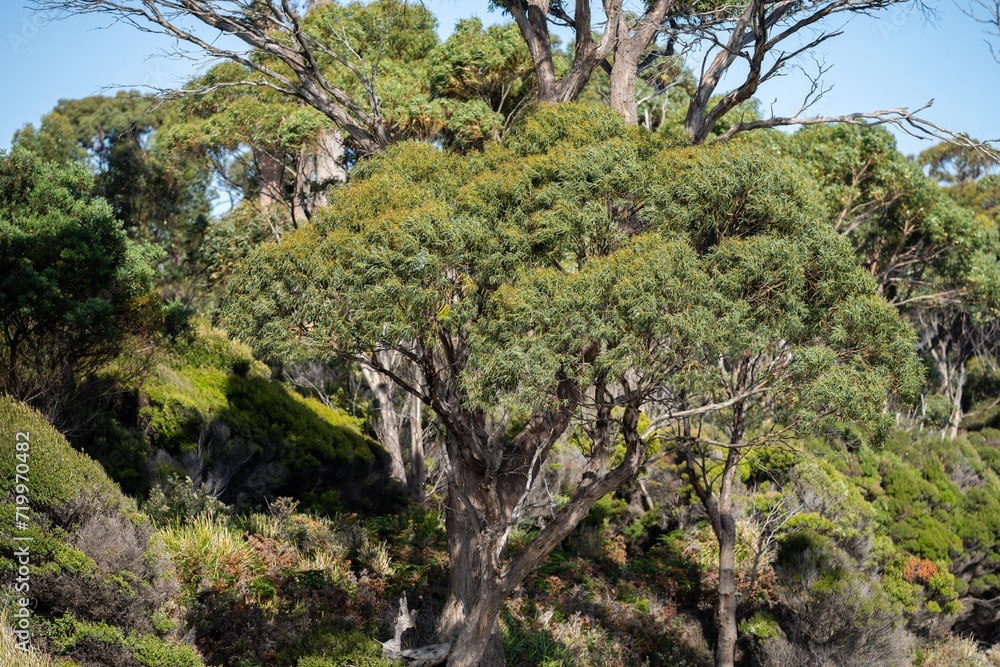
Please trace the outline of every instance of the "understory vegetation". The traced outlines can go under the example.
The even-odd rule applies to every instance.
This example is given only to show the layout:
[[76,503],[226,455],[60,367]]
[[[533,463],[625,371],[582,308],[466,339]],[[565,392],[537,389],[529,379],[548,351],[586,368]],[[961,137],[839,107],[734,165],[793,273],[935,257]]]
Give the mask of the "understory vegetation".
[[[308,510],[288,496],[242,513],[207,495],[179,474],[156,486],[140,512],[90,459],[76,452],[35,412],[6,400],[1,411],[3,428],[31,429],[32,437],[36,497],[33,588],[37,648],[72,663],[37,656],[37,664],[176,666],[221,664],[389,666],[379,642],[391,638],[401,596],[416,616],[411,642],[431,643],[447,577],[448,558],[441,509],[434,500],[381,516]],[[761,449],[740,471],[736,584],[743,598],[740,651],[746,664],[990,665],[980,649],[994,626],[975,603],[998,588],[1000,429],[982,429],[948,442],[937,435],[898,435],[879,452],[856,448],[848,431],[808,443],[811,455],[793,445]],[[718,547],[674,465],[664,463],[651,470],[643,485],[600,500],[572,534],[506,603],[500,623],[508,662],[515,665],[711,665],[712,593],[718,581]],[[578,455],[563,445],[543,482],[557,504],[567,492]],[[512,548],[529,538],[545,518],[541,509],[512,536]],[[647,510],[643,498],[648,492],[659,501]],[[4,554],[15,550],[8,533]]]

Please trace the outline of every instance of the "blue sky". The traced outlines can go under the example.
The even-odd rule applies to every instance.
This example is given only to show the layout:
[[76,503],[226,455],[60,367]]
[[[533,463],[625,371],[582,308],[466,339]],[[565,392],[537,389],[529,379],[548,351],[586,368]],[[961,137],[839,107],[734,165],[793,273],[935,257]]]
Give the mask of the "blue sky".
[[[905,106],[915,108],[935,97],[935,105],[922,115],[939,124],[982,139],[1000,137],[1000,65],[991,57],[979,25],[961,13],[959,5],[950,2],[939,4],[939,20],[929,25],[919,13],[904,6],[883,12],[880,18],[856,17],[844,26],[845,34],[824,44],[817,54],[832,68],[825,77],[832,90],[811,112],[824,115]],[[197,71],[198,63],[164,57],[163,52],[172,48],[172,41],[122,25],[110,26],[96,17],[75,17],[46,24],[16,1],[0,3],[0,82],[3,92],[0,108],[0,148],[8,148],[14,131],[29,122],[36,123],[58,100],[98,94],[122,86],[151,85],[164,88],[178,85]],[[457,18],[478,15],[487,23],[505,20],[500,11],[488,12],[486,1],[426,0],[425,4],[437,15],[442,36],[450,32]],[[795,112],[807,85],[802,75],[793,73],[762,87],[757,98],[780,114]],[[899,139],[900,148],[908,153],[918,152],[931,144],[904,136]]]

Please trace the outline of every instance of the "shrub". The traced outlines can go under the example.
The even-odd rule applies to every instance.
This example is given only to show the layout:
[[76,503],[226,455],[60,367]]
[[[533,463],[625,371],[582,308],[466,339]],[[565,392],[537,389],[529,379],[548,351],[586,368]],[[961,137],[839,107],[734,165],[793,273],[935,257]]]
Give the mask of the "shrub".
[[949,635],[941,641],[934,644],[918,653],[913,667],[990,667],[990,663],[986,656],[980,651],[976,642],[969,638]]
[[875,578],[858,570],[851,556],[829,539],[804,530],[785,540],[778,558],[779,592],[783,607],[780,619],[783,635],[764,640],[760,650],[763,664],[769,667],[790,667],[808,664],[817,667],[893,667],[907,663],[910,639],[903,627],[901,611]]
[[[28,494],[33,508],[28,533],[32,538],[32,595],[37,601],[35,612],[40,620],[69,614],[83,622],[107,621],[120,627],[118,631],[151,632],[152,619],[175,589],[169,567],[152,537],[148,521],[137,511],[133,502],[122,495],[96,462],[72,449],[63,437],[35,411],[6,397],[0,397],[0,437],[11,442],[15,432],[30,432]],[[0,447],[0,512],[4,517],[3,527],[12,525],[13,497],[15,464],[14,447]],[[0,570],[7,572],[13,567],[14,538],[6,529],[0,532]]]
[[79,381],[103,368],[120,354],[131,336],[149,337],[159,328],[162,316],[158,297],[150,293],[153,274],[148,262],[152,251],[132,245],[107,202],[83,194],[91,191],[92,180],[83,164],[63,166],[43,163],[27,151],[16,149],[10,153],[0,153],[0,330],[0,390],[39,407],[51,418],[61,417],[76,394]]
[[195,487],[189,477],[177,474],[168,474],[162,476],[158,483],[152,488],[147,501],[143,505],[143,510],[158,527],[189,522],[200,516],[207,515],[212,516],[225,515],[229,509],[215,498],[208,495],[201,489]]
[[403,663],[384,657],[381,644],[362,632],[356,631],[325,631],[316,634],[307,641],[307,654],[298,659],[295,667],[400,667]]
[[247,543],[242,533],[230,527],[224,520],[202,515],[185,525],[168,526],[160,530],[162,539],[176,566],[181,580],[195,588],[223,588],[234,583],[251,579],[261,568],[262,564],[254,551]]
[[103,622],[91,623],[78,620],[68,615],[51,621],[46,630],[47,639],[62,652],[71,655],[80,667],[134,667],[204,667],[202,660],[195,650],[188,646],[161,639],[153,635],[138,633],[126,633],[116,627]]
[[57,553],[54,559],[59,568],[39,576],[33,588],[40,609],[52,614],[69,613],[78,618],[93,621],[108,621],[124,629],[148,632],[153,630],[153,617],[176,590],[169,563],[157,544],[151,540],[151,530],[147,525],[137,524],[115,513],[97,513],[85,518],[69,543],[71,548]]
[[0,451],[0,498],[8,500],[13,488],[17,461],[12,443],[16,432],[30,432],[29,466],[30,470],[30,496],[33,506],[64,516],[72,501],[82,496],[95,506],[107,509],[118,509],[127,515],[136,515],[135,504],[124,496],[96,462],[72,449],[68,442],[37,412],[9,397],[0,396],[0,436],[5,439]]
[[927,584],[931,579],[937,575],[939,571],[934,562],[928,560],[920,559],[915,556],[910,556],[907,560],[902,576],[907,582],[912,583]]

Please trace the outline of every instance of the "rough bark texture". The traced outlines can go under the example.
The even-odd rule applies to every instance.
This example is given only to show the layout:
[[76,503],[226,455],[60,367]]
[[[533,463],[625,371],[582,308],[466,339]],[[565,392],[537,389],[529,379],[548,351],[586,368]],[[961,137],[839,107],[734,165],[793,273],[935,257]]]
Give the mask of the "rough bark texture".
[[633,125],[638,124],[638,110],[636,96],[636,82],[638,58],[632,57],[632,53],[620,51],[617,56],[611,71],[609,105],[623,117],[628,124]]
[[[484,598],[495,599],[499,594],[499,570],[491,555],[497,544],[484,529],[477,515],[485,503],[475,478],[465,466],[459,465],[455,473],[472,483],[461,490],[454,484],[450,485],[446,512],[450,573],[449,593],[439,623],[439,634],[442,640],[452,642],[452,649],[448,661],[449,667],[460,666],[492,667],[504,665],[504,656],[499,629],[495,621],[484,620],[484,610],[480,602]],[[481,508],[476,511],[470,510],[470,505]],[[475,609],[478,619],[472,616]]]
[[481,444],[476,436],[469,434],[463,438],[449,433],[449,458],[452,471],[449,487],[449,500],[446,517],[451,572],[449,594],[440,622],[439,633],[443,641],[451,641],[452,649],[448,662],[449,667],[493,667],[505,664],[497,618],[500,606],[507,595],[501,581],[500,555],[507,538],[504,528],[508,526],[519,500],[516,485],[525,486],[528,482],[527,471],[511,469],[504,484],[490,464],[484,465],[472,454]]
[[[527,547],[501,568],[500,557],[510,530],[516,523],[517,512],[532,483],[544,457],[532,455],[530,464],[518,466],[508,475],[495,477],[481,476],[465,456],[465,463],[452,464],[456,482],[449,497],[448,528],[452,572],[451,591],[440,628],[444,638],[453,640],[448,667],[484,667],[504,664],[498,626],[499,611],[504,601],[524,580],[583,519],[595,501],[621,487],[638,473],[644,460],[646,444],[637,432],[639,409],[634,406],[627,407],[620,424],[627,448],[623,463],[609,472],[603,472],[615,440],[614,422],[610,419],[612,402],[608,401],[601,409],[594,430],[594,447],[582,480],[571,500]],[[513,442],[529,451],[532,444],[548,449],[569,424],[569,413],[543,416],[536,415]],[[481,517],[490,515],[499,509],[503,519],[484,521]],[[472,512],[461,508],[476,508]]]
[[718,601],[716,615],[718,633],[715,660],[716,667],[734,667],[737,636],[736,610],[738,602],[735,581],[735,562],[736,528],[732,508],[733,483],[736,473],[739,456],[739,449],[730,449],[727,458],[715,514],[712,518],[713,526],[715,526],[720,549]]

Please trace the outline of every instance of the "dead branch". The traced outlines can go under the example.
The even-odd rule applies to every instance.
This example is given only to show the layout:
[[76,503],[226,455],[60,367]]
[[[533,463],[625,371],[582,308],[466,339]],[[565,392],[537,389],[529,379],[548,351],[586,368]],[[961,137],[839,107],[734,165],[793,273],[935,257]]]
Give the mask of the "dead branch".
[[[220,84],[183,92],[187,94],[205,94],[224,85],[251,85],[267,87],[302,100],[322,112],[350,136],[362,155],[382,151],[389,141],[375,88],[375,73],[353,49],[346,49],[343,53],[311,35],[302,27],[298,10],[289,0],[270,0],[265,3],[254,0],[34,0],[33,6],[38,11],[58,20],[74,15],[98,14],[110,17],[114,23],[125,23],[145,32],[165,35],[192,46],[206,58],[234,61],[262,78],[230,84]],[[366,94],[368,109],[363,108],[345,91],[331,83],[324,72],[325,64],[318,56],[325,56],[332,63],[343,67],[357,78]],[[205,36],[205,27],[240,39],[249,48],[244,51],[225,48]],[[178,48],[176,55],[190,55]]]

